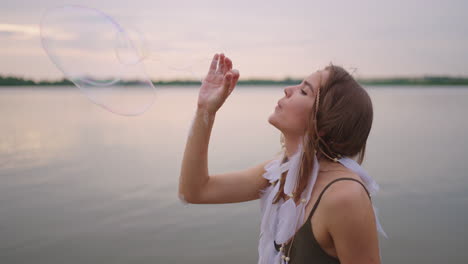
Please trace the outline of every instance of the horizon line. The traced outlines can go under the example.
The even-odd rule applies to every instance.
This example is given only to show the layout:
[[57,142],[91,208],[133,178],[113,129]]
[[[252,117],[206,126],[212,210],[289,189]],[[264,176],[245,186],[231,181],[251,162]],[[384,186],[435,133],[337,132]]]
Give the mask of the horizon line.
[[[399,75],[365,76],[353,76],[353,74],[349,74],[357,80],[384,80],[407,79],[409,80],[414,79],[441,78],[460,79],[468,79],[468,75],[431,74],[415,75]],[[0,78],[11,78],[20,79],[24,81],[43,82],[58,82],[66,80],[70,79],[66,77],[48,78],[37,78],[29,77],[18,75],[9,75],[0,73]],[[304,79],[305,77],[290,76],[278,77],[250,77],[242,78],[242,76],[238,80],[249,81],[292,81]],[[153,82],[166,82],[189,81],[199,81],[195,78],[188,78],[185,77],[181,78],[173,78],[169,79],[165,78],[161,78],[157,79],[147,78]],[[122,78],[121,81],[142,81],[143,78],[139,78],[135,77],[131,78]],[[109,77],[108,79],[113,79],[113,77]]]

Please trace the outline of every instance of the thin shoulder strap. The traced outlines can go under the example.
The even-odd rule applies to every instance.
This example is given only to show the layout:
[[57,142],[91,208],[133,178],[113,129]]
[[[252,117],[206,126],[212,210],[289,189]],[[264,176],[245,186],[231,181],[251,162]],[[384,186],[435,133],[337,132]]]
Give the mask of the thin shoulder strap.
[[318,205],[320,201],[322,196],[326,190],[328,188],[335,182],[342,180],[350,180],[355,181],[362,185],[364,188],[370,199],[371,199],[371,196],[368,191],[366,187],[359,181],[353,178],[345,177],[341,178],[338,178],[334,180],[327,184],[325,188],[323,189],[314,205],[314,206],[308,218],[308,220],[309,222]]

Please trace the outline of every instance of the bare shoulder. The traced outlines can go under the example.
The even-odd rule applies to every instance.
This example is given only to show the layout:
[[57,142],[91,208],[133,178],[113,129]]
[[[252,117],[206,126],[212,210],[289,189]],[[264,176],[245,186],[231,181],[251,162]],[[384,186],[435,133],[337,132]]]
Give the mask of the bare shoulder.
[[341,180],[337,181],[330,185],[326,192],[328,194],[327,201],[329,205],[334,205],[336,206],[340,204],[355,201],[364,201],[369,200],[369,196],[366,189],[364,184],[360,177],[356,173],[349,171],[344,172],[339,172],[333,175],[333,179],[346,178],[350,178],[358,181],[358,182],[351,180]]
[[[366,191],[361,184],[351,180],[342,180],[333,183],[325,193],[327,196],[324,200],[325,213],[328,220],[326,226],[327,231],[333,239],[336,251],[339,258],[342,263],[379,263],[378,239],[372,204]],[[341,175],[340,177],[347,177],[361,179],[356,174],[345,176]]]
[[362,181],[358,175],[353,172],[341,172],[334,175],[333,179],[344,178],[353,178],[361,183],[351,180],[340,180],[332,183],[325,192],[322,197],[323,205],[327,219],[339,219],[345,215],[349,216],[354,215],[361,216],[365,214],[369,215],[373,212],[372,202],[366,190]]

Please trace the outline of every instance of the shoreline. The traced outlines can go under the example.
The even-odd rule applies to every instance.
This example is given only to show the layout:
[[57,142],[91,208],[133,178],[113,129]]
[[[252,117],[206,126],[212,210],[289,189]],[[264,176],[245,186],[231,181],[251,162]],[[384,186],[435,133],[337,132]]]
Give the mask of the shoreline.
[[[423,77],[417,77],[407,78],[403,77],[381,78],[357,78],[356,81],[363,86],[367,85],[378,86],[468,86],[468,77],[433,76],[425,76]],[[67,86],[75,86],[72,82],[66,79],[42,81],[36,81],[19,77],[8,76],[6,77],[0,75],[0,86],[19,86],[58,86],[62,87]],[[239,86],[258,86],[291,85],[295,85],[301,83],[303,79],[293,78],[285,78],[281,80],[271,79],[253,79],[239,80],[237,84]],[[188,86],[198,86],[202,82],[191,79],[174,80],[150,80],[156,86],[175,86],[179,85]],[[146,82],[136,79],[130,79],[128,80],[123,80],[117,85],[135,86],[146,85]]]

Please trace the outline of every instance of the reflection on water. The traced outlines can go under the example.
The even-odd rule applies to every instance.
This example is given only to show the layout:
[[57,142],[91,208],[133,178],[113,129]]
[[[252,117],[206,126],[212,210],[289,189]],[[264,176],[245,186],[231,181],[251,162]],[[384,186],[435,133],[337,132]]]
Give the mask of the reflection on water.
[[[0,89],[0,112],[2,123],[0,140],[0,263],[85,263],[157,263],[165,261],[171,263],[256,263],[259,222],[259,201],[220,205],[182,205],[177,198],[177,186],[181,159],[197,99],[197,89],[178,87],[158,88],[156,102],[150,110],[141,116],[125,117],[112,114],[93,104],[76,89],[36,88]],[[381,191],[373,200],[379,209],[379,216],[389,239],[379,237],[384,263],[432,263],[461,261],[468,257],[464,248],[468,231],[462,228],[467,221],[468,185],[466,156],[468,152],[468,143],[463,139],[468,130],[466,121],[468,89],[440,87],[434,88],[368,88],[374,104],[374,123],[369,139],[364,166],[381,186]],[[242,169],[267,159],[279,150],[279,132],[266,122],[283,92],[281,87],[240,87],[234,92],[217,115],[209,148],[209,164],[211,173]]]

